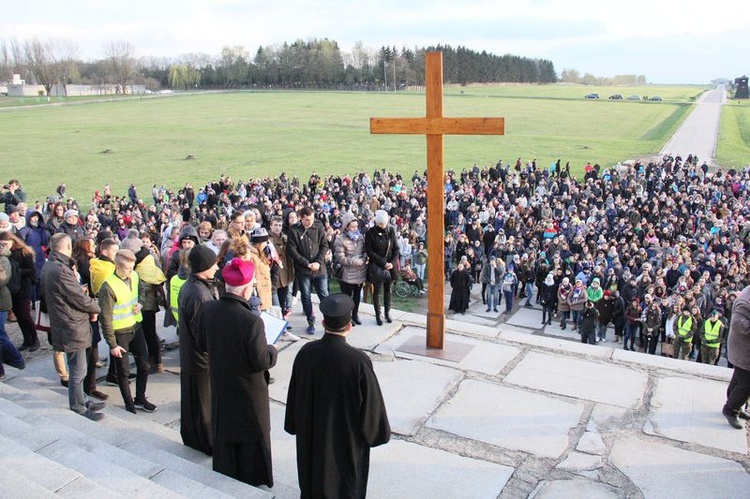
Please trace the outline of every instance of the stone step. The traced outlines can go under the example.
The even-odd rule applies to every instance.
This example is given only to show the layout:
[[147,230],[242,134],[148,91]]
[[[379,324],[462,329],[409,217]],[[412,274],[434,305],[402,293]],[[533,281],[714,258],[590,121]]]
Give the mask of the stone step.
[[[63,440],[84,450],[89,454],[82,457],[80,465],[84,466],[87,461],[97,462],[107,458],[115,459],[115,465],[131,473],[151,480],[153,484],[179,495],[189,497],[249,497],[270,498],[272,494],[214,472],[211,468],[211,457],[183,445],[178,432],[138,415],[131,414],[118,407],[109,406],[103,410],[107,416],[96,424],[68,410],[66,391],[43,377],[16,377],[11,384],[0,383],[0,410],[4,412],[7,418],[15,418],[23,423],[46,430],[28,437],[31,444],[40,446]],[[17,423],[8,426],[17,432],[29,434],[28,429]]]
[[[30,450],[37,452],[59,441],[66,441],[93,454],[103,462],[113,463],[145,478],[149,479],[186,497],[232,497],[207,485],[216,473],[163,452],[154,452],[153,447],[135,442],[129,442],[120,447],[115,447],[58,423],[54,420],[46,417],[36,416],[8,401],[0,399],[0,424],[4,435]],[[236,493],[243,493],[244,484],[230,489]],[[169,466],[165,466],[164,461],[170,457],[174,459]],[[26,419],[32,420],[33,424],[29,423]],[[231,480],[232,485],[238,482]]]
[[0,439],[0,466],[3,470],[3,477],[0,481],[0,497],[81,497],[95,497],[99,498],[118,497],[122,496],[101,486],[70,467],[62,464],[58,461],[32,451],[3,435]]

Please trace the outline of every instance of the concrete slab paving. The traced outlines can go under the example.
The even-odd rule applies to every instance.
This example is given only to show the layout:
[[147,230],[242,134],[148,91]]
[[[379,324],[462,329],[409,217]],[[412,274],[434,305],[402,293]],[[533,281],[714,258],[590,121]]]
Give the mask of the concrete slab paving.
[[530,329],[541,329],[542,327],[541,321],[542,317],[541,308],[529,308],[521,307],[505,322],[508,324],[522,327]]
[[399,331],[404,325],[395,319],[392,323],[385,323],[380,327],[373,321],[363,321],[362,325],[353,327],[347,337],[347,342],[354,347],[364,350],[372,350],[378,345],[386,341]]
[[569,480],[562,480],[546,481],[541,484],[537,491],[530,496],[535,499],[578,499],[582,498],[591,499],[614,499],[619,497],[617,493],[610,487],[585,478],[576,477]]
[[588,358],[592,358],[609,359],[612,355],[612,348],[606,345],[612,345],[610,342],[602,345],[590,345],[580,343],[580,337],[577,341],[532,334],[517,327],[507,328],[503,327],[497,336],[501,340],[533,347],[539,347],[551,350],[555,352],[563,352],[584,355]]
[[[504,345],[446,333],[445,341],[449,348],[451,343],[470,345],[474,347],[459,363],[438,359],[429,359],[433,363],[450,367],[456,367],[460,369],[480,372],[494,377],[504,368],[506,364],[520,353],[520,349],[508,345]],[[377,348],[375,353],[389,354],[393,353],[400,358],[405,358],[415,360],[427,360],[422,356],[413,354],[398,350],[399,346],[412,335],[418,335],[424,339],[425,333],[424,329],[412,327],[406,327],[395,336]]]
[[383,393],[392,431],[402,435],[414,435],[427,418],[443,400],[447,394],[464,375],[462,371],[428,363],[416,361],[398,359],[391,362],[372,362]]
[[445,326],[446,330],[454,333],[485,337],[485,338],[492,339],[496,338],[501,329],[500,326],[486,326],[478,324],[474,324],[464,321],[447,319],[445,322]]
[[384,446],[372,449],[368,497],[389,499],[396,497],[406,497],[414,499],[432,499],[440,497],[497,498],[513,473],[513,468],[466,457],[400,440],[393,440]]
[[645,373],[625,367],[533,352],[531,352],[506,376],[505,381],[514,384],[561,394],[622,407],[633,407],[639,404],[646,386],[647,378]]
[[598,433],[587,431],[582,435],[576,448],[578,451],[586,453],[600,456],[604,454],[606,450],[606,447],[600,434]]
[[487,313],[485,317],[484,312],[475,314],[473,313],[469,313],[463,314],[450,312],[446,315],[446,319],[466,323],[480,325],[488,327],[497,327],[497,316],[500,314],[491,313]]
[[596,431],[600,432],[611,431],[622,431],[635,422],[637,417],[637,412],[633,409],[618,407],[610,405],[597,403],[594,407],[588,424],[587,431]]
[[720,411],[726,400],[726,383],[719,381],[699,379],[691,379],[673,376],[658,379],[651,403],[651,408],[648,421],[652,424],[643,431],[675,440],[693,443],[731,452],[746,454],[748,450],[746,432],[731,428]]
[[557,465],[557,469],[574,472],[589,470],[593,470],[602,467],[603,464],[601,456],[578,452],[571,452],[564,461]]
[[555,458],[561,455],[569,445],[568,431],[579,423],[583,408],[583,403],[565,401],[558,398],[502,386],[478,380],[465,380],[448,403],[442,405],[428,421],[426,426],[508,449],[528,452],[542,457]]
[[612,464],[618,468],[639,488],[645,498],[681,497],[708,498],[730,498],[747,497],[750,486],[750,475],[740,464],[729,460],[685,450],[649,440],[629,437],[622,437],[615,440],[610,457]]

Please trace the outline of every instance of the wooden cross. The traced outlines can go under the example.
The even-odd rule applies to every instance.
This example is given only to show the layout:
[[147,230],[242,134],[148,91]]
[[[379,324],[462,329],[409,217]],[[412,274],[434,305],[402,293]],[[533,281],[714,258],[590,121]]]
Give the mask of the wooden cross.
[[370,118],[370,130],[372,134],[415,134],[427,136],[427,172],[428,200],[427,215],[428,235],[427,244],[429,253],[428,262],[428,285],[427,348],[443,349],[445,332],[444,295],[444,274],[443,251],[445,199],[444,184],[444,135],[504,135],[504,118],[451,118],[443,117],[443,61],[441,52],[431,52],[426,54],[426,116],[422,118]]

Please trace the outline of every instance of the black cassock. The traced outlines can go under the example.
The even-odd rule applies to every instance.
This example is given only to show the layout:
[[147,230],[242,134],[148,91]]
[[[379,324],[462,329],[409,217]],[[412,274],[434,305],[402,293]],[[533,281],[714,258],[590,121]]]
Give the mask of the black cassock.
[[470,294],[472,279],[471,275],[468,272],[456,270],[451,274],[450,283],[452,287],[451,295],[448,309],[456,312],[465,312],[469,307]]
[[198,346],[197,316],[205,303],[213,301],[217,298],[212,282],[191,276],[182,287],[179,297],[179,338],[181,394],[181,421],[180,432],[184,444],[207,454],[212,455],[212,446],[210,412],[210,387],[208,361],[208,356],[204,345]]
[[269,375],[267,370],[276,364],[277,352],[275,347],[267,345],[263,320],[251,311],[247,302],[239,296],[225,293],[218,301],[206,303],[199,314],[199,341],[205,342],[210,360],[209,364],[211,387],[211,422],[213,442],[213,469],[219,472],[252,485],[273,485],[270,430],[270,414],[268,385]]
[[325,333],[323,339],[306,344],[296,356],[288,393],[285,421],[285,431],[296,436],[298,478],[302,498],[322,497],[335,498],[365,498],[368,478],[370,448],[387,443],[391,433],[382,394],[369,357],[359,350],[347,344],[344,337]]

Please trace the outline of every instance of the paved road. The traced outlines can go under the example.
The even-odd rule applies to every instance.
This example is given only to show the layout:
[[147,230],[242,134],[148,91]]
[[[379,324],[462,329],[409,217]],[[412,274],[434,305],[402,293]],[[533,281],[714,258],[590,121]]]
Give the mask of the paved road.
[[721,113],[721,107],[726,101],[726,91],[724,85],[719,85],[714,89],[706,92],[699,98],[690,114],[679,129],[660,151],[660,156],[669,153],[675,155],[679,154],[684,158],[690,154],[697,155],[700,161],[708,160],[709,165],[713,165]]

